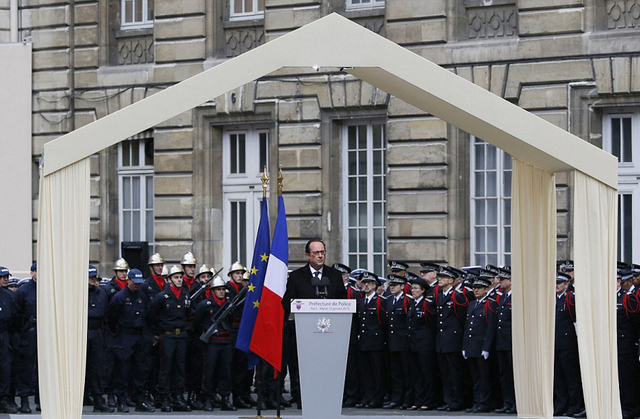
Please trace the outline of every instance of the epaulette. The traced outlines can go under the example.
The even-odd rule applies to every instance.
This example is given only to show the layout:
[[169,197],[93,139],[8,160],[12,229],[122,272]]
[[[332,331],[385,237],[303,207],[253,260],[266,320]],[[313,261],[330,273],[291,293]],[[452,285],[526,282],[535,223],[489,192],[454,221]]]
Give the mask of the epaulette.
[[164,294],[164,298],[167,299],[169,298],[169,295],[168,294]]

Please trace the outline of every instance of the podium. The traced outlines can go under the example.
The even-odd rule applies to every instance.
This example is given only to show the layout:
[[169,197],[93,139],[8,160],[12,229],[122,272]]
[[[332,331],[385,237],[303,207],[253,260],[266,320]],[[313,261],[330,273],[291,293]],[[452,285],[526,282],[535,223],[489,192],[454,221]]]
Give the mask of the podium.
[[303,419],[316,419],[339,418],[341,414],[344,385],[351,325],[353,315],[356,311],[356,300],[298,299],[291,302],[291,312],[295,317],[296,340],[297,346]]

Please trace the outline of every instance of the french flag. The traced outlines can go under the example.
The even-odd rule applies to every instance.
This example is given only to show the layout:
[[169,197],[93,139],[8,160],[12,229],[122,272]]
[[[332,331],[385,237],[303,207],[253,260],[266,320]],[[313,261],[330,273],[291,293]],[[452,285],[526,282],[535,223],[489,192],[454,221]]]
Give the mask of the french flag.
[[282,305],[282,299],[285,292],[288,276],[288,237],[285,208],[283,197],[279,196],[278,216],[275,227],[270,256],[268,262],[260,304],[250,346],[250,350],[273,366],[276,371],[281,372],[284,312]]

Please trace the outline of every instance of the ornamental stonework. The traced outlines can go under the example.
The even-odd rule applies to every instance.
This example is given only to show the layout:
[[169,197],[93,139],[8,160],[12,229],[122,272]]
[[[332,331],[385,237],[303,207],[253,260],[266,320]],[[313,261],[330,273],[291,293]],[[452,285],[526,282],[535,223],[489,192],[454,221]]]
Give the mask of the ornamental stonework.
[[264,43],[264,26],[258,26],[256,27],[248,27],[230,28],[225,30],[226,48],[226,56],[229,58],[235,57],[241,54],[259,46]]
[[483,39],[500,38],[517,36],[518,30],[517,9],[513,0],[464,0],[466,12],[467,31],[468,39]]
[[145,36],[124,37],[118,38],[117,49],[117,65],[132,65],[150,63],[154,63],[154,50],[153,35],[143,35]]
[[608,0],[606,3],[607,30],[624,29],[635,29],[640,27],[640,0]]

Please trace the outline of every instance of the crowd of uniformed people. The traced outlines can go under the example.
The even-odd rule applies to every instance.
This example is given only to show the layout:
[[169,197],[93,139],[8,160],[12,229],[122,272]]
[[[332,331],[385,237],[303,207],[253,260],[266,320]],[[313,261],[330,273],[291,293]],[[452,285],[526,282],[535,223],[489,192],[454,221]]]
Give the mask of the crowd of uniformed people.
[[[85,402],[99,412],[160,411],[223,410],[231,411],[256,407],[258,402],[250,395],[256,380],[262,381],[261,410],[301,406],[291,321],[284,322],[283,371],[276,379],[272,369],[263,363],[257,372],[247,369],[247,354],[234,348],[242,313],[243,290],[249,278],[246,268],[236,261],[228,271],[226,280],[204,264],[198,270],[196,258],[190,253],[185,254],[180,265],[167,266],[157,252],[148,261],[148,277],[121,258],[114,263],[112,279],[100,281],[96,267],[88,267],[89,295]],[[332,267],[341,273],[347,297],[358,301],[352,325],[343,402],[343,407],[417,410],[516,413],[511,336],[511,273],[508,265],[458,268],[425,262],[417,275],[409,271],[408,264],[391,260],[387,277],[338,263]],[[18,282],[6,268],[0,267],[0,413],[31,413],[30,396],[35,396],[35,409],[40,411],[37,386],[36,309],[37,264],[31,265],[31,278]],[[559,261],[556,282],[555,369],[554,378],[554,416],[586,417],[579,368],[572,261]],[[617,324],[620,393],[624,419],[640,416],[640,367],[638,346],[640,315],[640,266],[618,263]],[[290,377],[291,400],[283,397],[281,387],[288,370]]]

